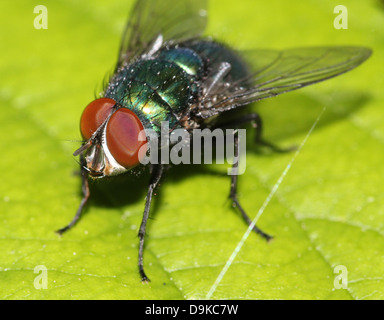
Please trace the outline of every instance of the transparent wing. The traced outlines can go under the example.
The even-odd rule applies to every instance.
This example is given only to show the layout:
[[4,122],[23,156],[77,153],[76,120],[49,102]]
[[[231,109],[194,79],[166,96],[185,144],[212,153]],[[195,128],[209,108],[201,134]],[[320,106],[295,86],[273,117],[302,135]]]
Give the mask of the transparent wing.
[[248,64],[250,69],[249,75],[240,79],[234,81],[223,79],[210,94],[204,98],[202,105],[201,116],[205,118],[239,106],[271,97],[331,78],[346,72],[356,67],[368,58],[371,54],[371,49],[360,47],[313,47],[311,48],[301,48],[289,49],[284,51],[264,50],[257,50],[241,53],[242,57]]
[[148,51],[161,33],[163,42],[169,41],[178,42],[201,36],[206,26],[207,21],[206,0],[137,0],[133,8],[132,12],[125,29],[121,43],[117,68],[127,63],[139,55]]

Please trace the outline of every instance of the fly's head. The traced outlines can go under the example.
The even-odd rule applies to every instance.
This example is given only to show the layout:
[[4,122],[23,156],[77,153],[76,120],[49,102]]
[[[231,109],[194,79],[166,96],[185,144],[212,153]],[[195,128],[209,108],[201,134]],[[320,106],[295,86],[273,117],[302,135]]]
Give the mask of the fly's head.
[[80,122],[80,129],[82,136],[85,141],[83,145],[73,153],[75,156],[80,155],[83,157],[83,166],[88,172],[90,177],[95,178],[100,178],[119,174],[131,169],[139,164],[141,159],[146,154],[146,146],[147,142],[143,126],[140,120],[134,112],[126,108],[120,107],[113,99],[107,98],[102,98],[92,101],[84,110]]

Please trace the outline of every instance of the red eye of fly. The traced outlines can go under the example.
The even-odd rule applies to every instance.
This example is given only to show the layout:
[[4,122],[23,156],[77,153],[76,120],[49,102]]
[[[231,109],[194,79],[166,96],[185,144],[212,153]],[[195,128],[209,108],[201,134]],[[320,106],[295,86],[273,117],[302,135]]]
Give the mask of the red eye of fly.
[[141,142],[139,136],[140,132],[144,133],[144,129],[140,120],[134,112],[125,108],[120,108],[110,117],[106,130],[106,141],[110,152],[117,162],[125,168],[131,168],[139,164],[141,155],[141,157],[145,156],[145,152],[139,156],[139,152],[142,146],[146,144],[146,138],[144,134]]
[[115,101],[109,98],[101,98],[93,101],[89,104],[87,106],[84,110],[81,117],[80,124],[80,128],[82,136],[85,140],[89,140],[92,135],[106,119],[111,111],[112,107],[117,103]]

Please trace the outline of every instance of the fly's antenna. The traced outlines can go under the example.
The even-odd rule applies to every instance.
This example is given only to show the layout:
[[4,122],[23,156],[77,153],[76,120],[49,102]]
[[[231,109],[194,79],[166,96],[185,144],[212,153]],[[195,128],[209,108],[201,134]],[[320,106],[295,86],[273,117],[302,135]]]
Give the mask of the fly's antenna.
[[73,156],[77,156],[87,149],[92,145],[92,141],[91,139],[86,143],[84,144],[73,153]]

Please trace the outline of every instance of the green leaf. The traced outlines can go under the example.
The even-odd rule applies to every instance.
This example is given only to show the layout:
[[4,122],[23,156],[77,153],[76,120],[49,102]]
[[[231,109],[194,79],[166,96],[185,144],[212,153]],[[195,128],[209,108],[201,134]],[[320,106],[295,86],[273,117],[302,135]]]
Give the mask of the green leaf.
[[[51,1],[46,4],[48,11],[48,30],[34,29],[34,2],[25,0],[16,2],[2,1],[0,5],[1,18],[0,89],[2,136],[0,142],[2,175],[0,189],[0,299],[197,299],[210,297],[214,299],[384,299],[382,271],[384,267],[384,199],[382,189],[384,128],[382,124],[384,32],[382,26],[384,10],[378,1],[348,0],[348,30],[336,30],[333,25],[335,3],[331,1],[244,1],[212,0],[209,7],[209,24],[207,32],[237,48],[281,48],[314,45],[359,45],[371,47],[375,53],[368,61],[352,72],[320,84],[258,103],[254,107],[263,116],[266,138],[282,146],[299,145],[325,106],[325,112],[258,221],[259,227],[276,237],[270,244],[251,232],[242,247],[237,246],[248,228],[228,201],[229,181],[225,166],[179,166],[170,171],[158,190],[149,223],[145,251],[145,269],[152,282],[142,284],[137,271],[138,240],[137,233],[141,220],[148,176],[116,178],[92,184],[92,198],[84,216],[75,228],[60,238],[53,232],[68,223],[73,216],[81,199],[80,179],[72,153],[79,145],[78,121],[82,110],[100,89],[106,74],[113,69],[121,35],[132,1]],[[253,219],[257,214],[294,154],[257,153],[249,140],[246,173],[239,177],[239,200]],[[348,272],[348,289],[335,289],[335,266],[344,265]],[[48,289],[35,289],[35,266],[47,267]],[[222,279],[211,289],[236,247],[239,251]]]

